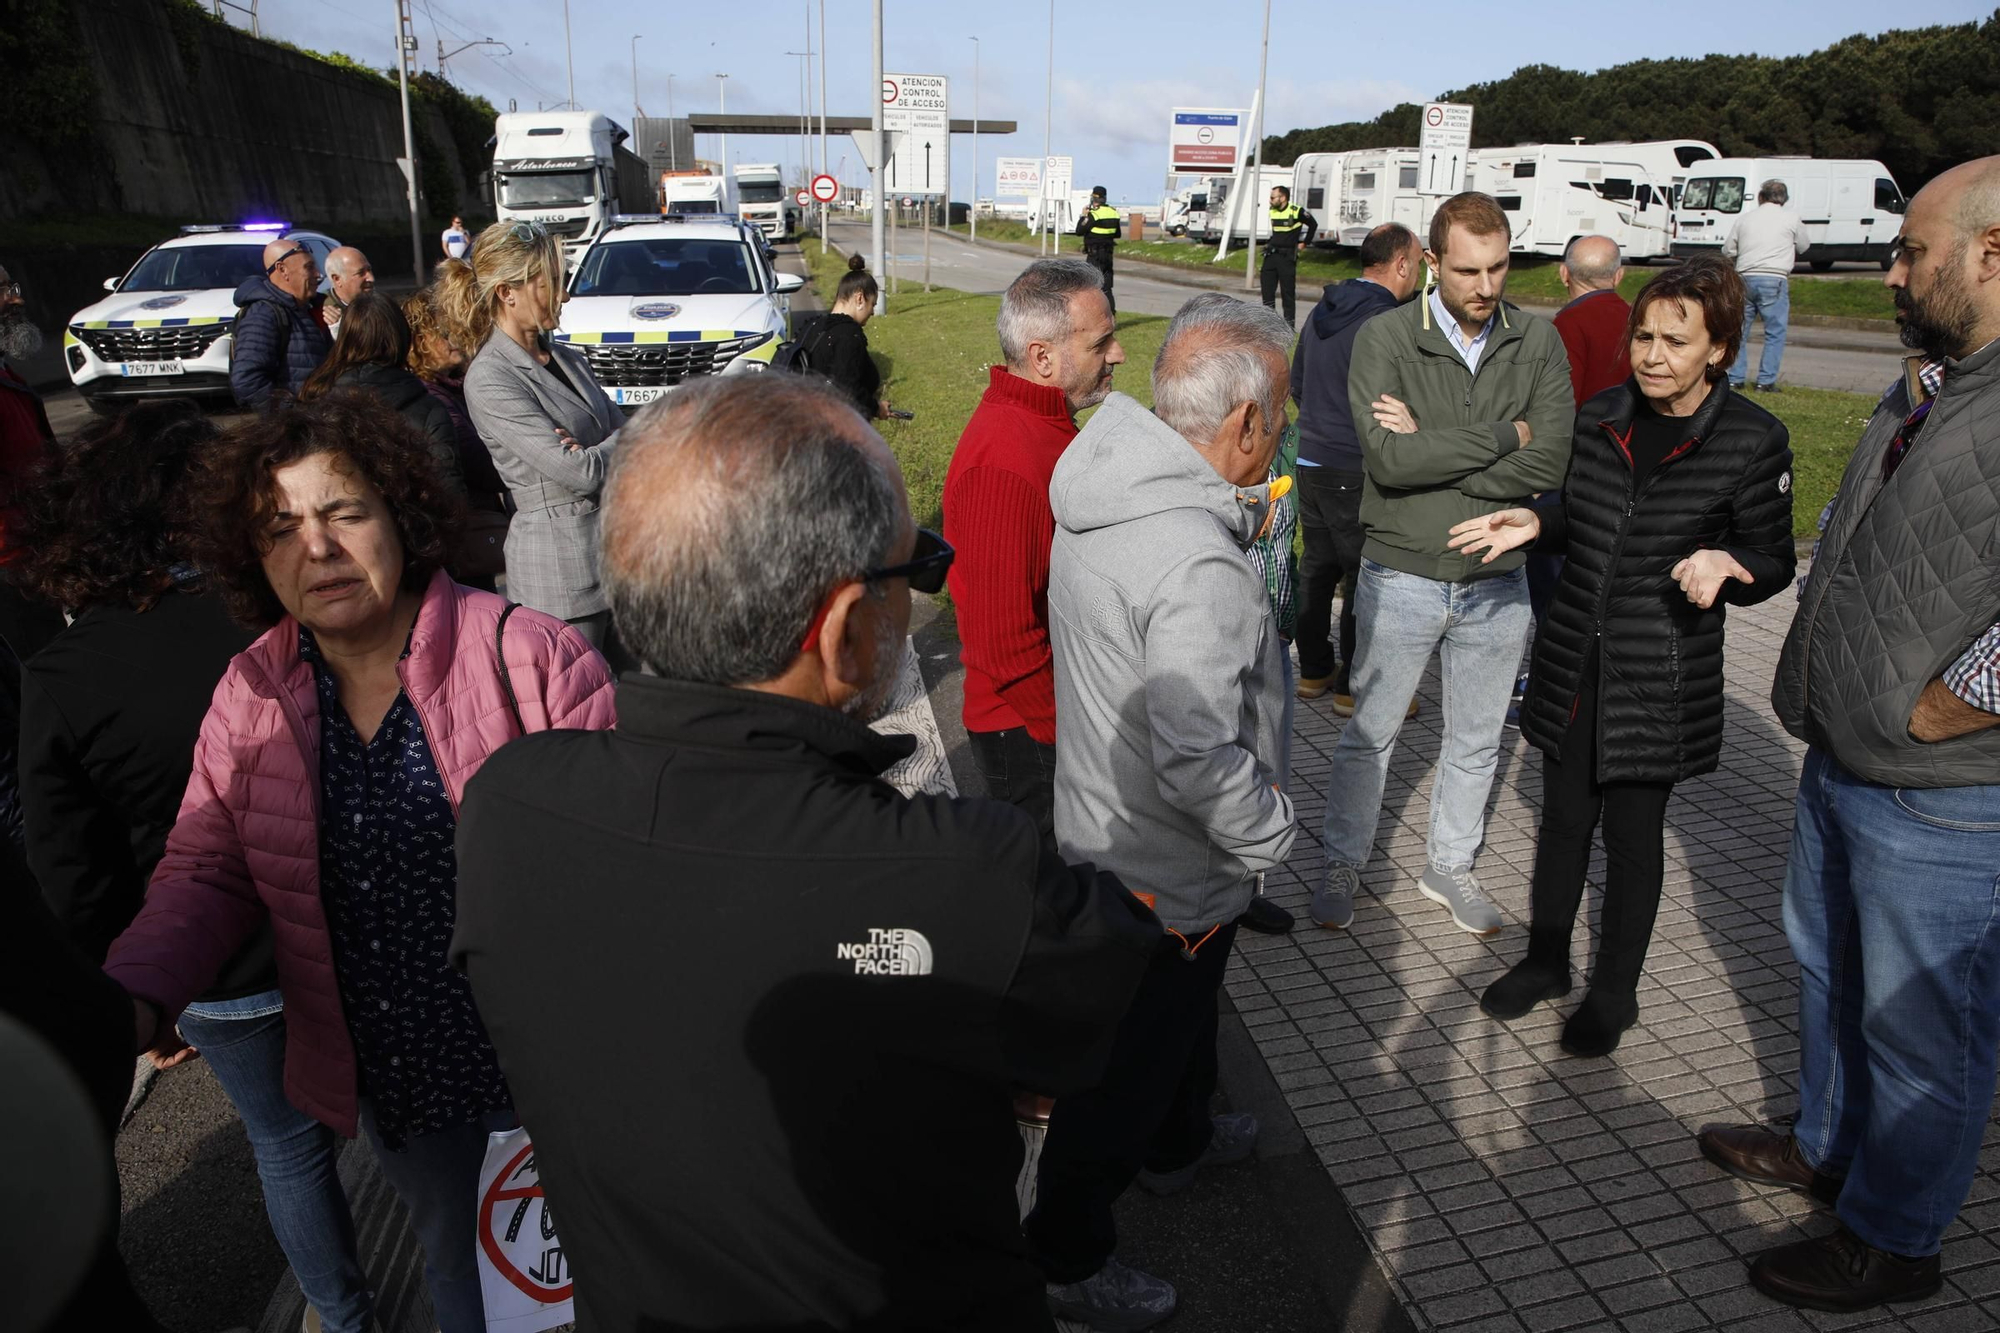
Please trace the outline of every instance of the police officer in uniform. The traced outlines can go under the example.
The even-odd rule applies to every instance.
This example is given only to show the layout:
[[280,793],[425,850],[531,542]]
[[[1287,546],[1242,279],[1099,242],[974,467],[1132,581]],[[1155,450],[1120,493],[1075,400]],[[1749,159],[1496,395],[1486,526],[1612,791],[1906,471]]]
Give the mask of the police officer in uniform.
[[1122,233],[1120,214],[1106,203],[1106,188],[1100,185],[1092,190],[1090,206],[1079,219],[1074,233],[1083,238],[1085,259],[1102,272],[1105,297],[1115,315],[1115,299],[1113,295],[1113,250]]
[[1298,251],[1302,244],[1311,244],[1319,225],[1310,213],[1291,203],[1289,188],[1275,185],[1269,197],[1269,213],[1272,235],[1266,245],[1260,278],[1262,305],[1274,309],[1274,299],[1282,288],[1284,318],[1290,324],[1296,325],[1296,274]]

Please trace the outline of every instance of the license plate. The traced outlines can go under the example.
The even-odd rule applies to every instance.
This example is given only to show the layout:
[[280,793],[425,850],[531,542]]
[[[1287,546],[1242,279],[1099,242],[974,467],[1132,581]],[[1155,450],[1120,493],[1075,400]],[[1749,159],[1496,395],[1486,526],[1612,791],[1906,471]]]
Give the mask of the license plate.
[[121,363],[120,370],[121,375],[129,377],[137,376],[176,375],[184,373],[183,361],[178,360]]
[[656,386],[654,387],[618,388],[612,390],[613,400],[620,405],[640,405],[652,402],[669,392],[669,386]]

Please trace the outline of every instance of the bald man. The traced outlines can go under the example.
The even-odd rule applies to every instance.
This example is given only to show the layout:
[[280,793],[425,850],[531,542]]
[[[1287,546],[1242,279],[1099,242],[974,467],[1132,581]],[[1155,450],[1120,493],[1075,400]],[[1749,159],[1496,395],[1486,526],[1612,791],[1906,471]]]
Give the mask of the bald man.
[[351,245],[333,249],[327,259],[328,292],[322,313],[330,334],[337,339],[346,308],[362,293],[373,290],[376,282],[372,265],[363,252]]
[[624,643],[648,668],[622,677],[617,732],[538,732],[509,744],[468,785],[457,836],[462,900],[453,945],[527,1124],[565,1258],[589,1277],[575,1292],[582,1327],[1052,1329],[1042,1282],[1022,1249],[1015,1190],[1021,1148],[1008,1094],[1015,1085],[1063,1098],[1093,1084],[1161,929],[1109,874],[1063,865],[1026,812],[994,800],[900,795],[877,776],[911,751],[909,737],[872,732],[903,653],[913,593],[941,591],[952,548],[912,523],[900,469],[879,435],[833,390],[805,376],[718,376],[695,379],[626,425],[604,493],[602,576]]
[[1785,1304],[1842,1313],[1938,1292],[1940,1242],[1969,1194],[1993,1103],[2000,1037],[2000,555],[1991,539],[2000,519],[2000,269],[2000,157],[1986,157],[1941,174],[1910,201],[1886,284],[1893,292],[1903,342],[1917,352],[1870,419],[1829,512],[1779,665],[1771,702],[1787,731],[1807,742],[1784,892],[1784,925],[1800,969],[1799,1116],[1791,1126],[1709,1126],[1699,1135],[1702,1155],[1741,1179],[1790,1187],[1834,1203],[1840,1226],[1829,1235],[1764,1251],[1750,1266],[1752,1284]]
[[271,241],[263,252],[264,272],[245,279],[233,295],[239,311],[231,331],[230,384],[238,404],[260,411],[294,395],[331,350],[331,338],[317,311],[319,272],[313,252],[302,243],[288,237]]
[[1626,330],[1631,308],[1617,291],[1623,276],[1622,258],[1617,242],[1601,234],[1575,238],[1567,248],[1558,273],[1570,299],[1553,321],[1567,351],[1576,406],[1604,391],[1624,383],[1631,373],[1626,349]]

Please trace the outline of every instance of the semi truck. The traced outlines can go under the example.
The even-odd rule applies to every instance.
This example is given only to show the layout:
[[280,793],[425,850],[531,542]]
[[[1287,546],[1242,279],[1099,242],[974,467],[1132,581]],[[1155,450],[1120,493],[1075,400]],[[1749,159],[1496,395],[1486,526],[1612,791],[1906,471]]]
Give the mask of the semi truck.
[[651,174],[644,160],[623,148],[628,133],[600,111],[503,112],[496,119],[492,166],[489,175],[495,211],[500,221],[534,221],[559,238],[572,265],[616,216],[649,209],[654,201]]
[[699,169],[695,171],[670,171],[661,173],[658,200],[659,211],[663,214],[678,215],[713,214],[736,214],[739,210],[736,181],[715,172]]
[[759,228],[769,241],[784,241],[797,233],[799,222],[799,209],[784,184],[781,168],[775,164],[737,164],[734,171],[738,207],[743,220]]

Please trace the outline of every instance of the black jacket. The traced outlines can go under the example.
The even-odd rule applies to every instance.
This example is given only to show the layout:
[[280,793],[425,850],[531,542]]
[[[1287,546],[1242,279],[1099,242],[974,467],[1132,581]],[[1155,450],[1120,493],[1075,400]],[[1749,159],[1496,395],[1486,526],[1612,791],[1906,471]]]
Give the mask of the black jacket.
[[1349,403],[1348,378],[1355,337],[1366,320],[1399,304],[1392,292],[1373,281],[1355,279],[1327,285],[1297,341],[1292,364],[1290,396],[1299,409],[1299,458],[1317,465],[1357,473],[1364,472],[1364,462]]
[[1042,1282],[1023,1248],[1014,1186],[1022,1152],[1008,1092],[1015,1085],[1058,1096],[1093,1083],[1159,932],[1158,922],[1110,877],[1056,860],[1025,813],[994,801],[900,796],[875,776],[911,750],[908,737],[884,737],[831,710],[747,690],[675,683],[630,674],[619,684],[617,731],[537,734],[501,748],[468,785],[458,826],[459,910],[452,956],[465,973],[535,1146],[542,1180],[575,1271],[580,1329],[1049,1329]]
[[[1576,705],[1582,669],[1595,647],[1598,711],[1596,774],[1599,781],[1673,782],[1713,770],[1719,759],[1723,721],[1723,639],[1725,604],[1754,605],[1788,588],[1796,565],[1792,532],[1791,455],[1785,426],[1761,407],[1718,382],[1686,425],[1686,439],[1649,473],[1634,497],[1630,462],[1624,451],[1639,404],[1638,389],[1632,381],[1590,399],[1578,413],[1570,467],[1559,503],[1542,508],[1543,530],[1536,547],[1567,554],[1563,573],[1537,638],[1522,725],[1527,740],[1550,754],[1558,753]],[[1751,584],[1727,580],[1715,604],[1704,611],[1689,601],[1670,573],[1680,560],[1703,548],[1728,550],[1755,578]]]
[[341,370],[333,386],[338,390],[356,390],[376,397],[422,431],[430,443],[432,456],[444,473],[447,481],[462,497],[468,494],[465,472],[459,457],[460,442],[458,428],[448,409],[413,372],[399,366],[364,363]]
[[304,303],[275,286],[266,276],[252,275],[240,284],[233,297],[239,311],[231,331],[230,384],[237,403],[248,409],[266,409],[293,396],[331,351],[332,339],[316,312],[323,297],[316,293]]
[[874,420],[879,414],[881,380],[879,371],[871,357],[864,328],[848,315],[838,312],[825,315],[808,334],[805,345],[807,365],[810,370],[826,378],[853,403],[864,419]]
[[[46,901],[73,944],[94,963],[102,963],[111,943],[137,914],[188,785],[199,728],[228,663],[255,635],[232,621],[216,596],[173,590],[143,614],[122,602],[91,607],[24,664],[20,767],[28,859]],[[204,999],[221,999],[257,993],[277,986],[268,926],[228,965]]]

